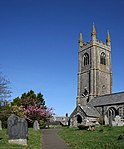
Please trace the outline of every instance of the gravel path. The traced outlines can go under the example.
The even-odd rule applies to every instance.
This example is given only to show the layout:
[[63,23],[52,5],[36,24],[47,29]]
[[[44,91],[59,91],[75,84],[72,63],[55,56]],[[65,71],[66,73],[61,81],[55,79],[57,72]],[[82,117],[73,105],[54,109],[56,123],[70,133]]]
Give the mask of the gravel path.
[[56,128],[52,129],[45,129],[43,130],[42,141],[42,149],[71,149],[71,148],[67,146],[63,139],[60,138],[57,134],[60,129],[54,129]]

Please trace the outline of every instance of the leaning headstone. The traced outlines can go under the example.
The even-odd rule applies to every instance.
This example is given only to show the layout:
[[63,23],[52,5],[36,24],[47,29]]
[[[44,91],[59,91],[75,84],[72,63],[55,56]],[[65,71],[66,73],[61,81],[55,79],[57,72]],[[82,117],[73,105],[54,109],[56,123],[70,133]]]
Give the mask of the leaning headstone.
[[40,129],[39,124],[37,120],[35,120],[33,126],[34,131],[35,130],[39,130]]
[[2,121],[0,119],[0,130],[2,130]]
[[7,130],[9,138],[8,142],[14,144],[16,144],[27,145],[28,131],[28,127],[27,122],[25,118],[21,118],[15,115],[16,114],[11,114],[9,118],[8,119],[8,125]]

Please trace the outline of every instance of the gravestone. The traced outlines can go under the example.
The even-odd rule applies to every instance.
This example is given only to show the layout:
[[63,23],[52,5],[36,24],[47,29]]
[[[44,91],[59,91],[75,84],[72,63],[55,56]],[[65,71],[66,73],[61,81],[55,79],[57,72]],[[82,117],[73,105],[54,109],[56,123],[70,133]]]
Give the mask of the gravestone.
[[65,125],[68,126],[68,120],[69,122],[68,113],[66,113],[66,114],[65,121]]
[[115,118],[115,122],[117,123],[117,126],[123,126],[124,125],[123,121],[122,121],[120,116],[118,114]]
[[2,121],[0,119],[0,130],[2,130]]
[[72,119],[70,121],[70,127],[74,127],[74,118],[72,116]]
[[26,122],[25,118],[21,118],[15,115],[16,114],[11,114],[9,118],[8,119],[8,125],[7,130],[9,138],[8,142],[14,144],[28,145],[27,144],[28,133],[28,129],[27,120]]
[[112,126],[117,126],[119,124],[115,121],[112,121]]
[[35,130],[39,130],[40,129],[39,124],[37,120],[35,120],[33,126],[34,131]]

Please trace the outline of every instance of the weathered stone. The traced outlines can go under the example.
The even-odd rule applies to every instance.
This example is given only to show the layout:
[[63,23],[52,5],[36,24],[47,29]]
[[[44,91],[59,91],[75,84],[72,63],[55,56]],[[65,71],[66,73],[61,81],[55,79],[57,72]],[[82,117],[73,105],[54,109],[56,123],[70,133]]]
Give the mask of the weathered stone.
[[39,124],[37,120],[35,120],[33,126],[34,131],[35,130],[39,130],[40,129]]
[[9,118],[8,119],[8,125],[7,130],[9,138],[9,142],[8,140],[9,143],[18,144],[27,145],[28,131],[27,121],[23,118],[21,118],[15,115],[16,114],[11,114]]
[[68,125],[69,118],[68,117],[68,113],[66,113],[65,121],[65,125]]
[[8,140],[8,141],[10,144],[14,144],[27,145],[27,139],[10,139],[12,140]]
[[[112,64],[111,57],[111,51],[110,36],[108,32],[107,36],[106,43],[103,42],[97,39],[95,34],[89,42],[85,43],[82,40],[82,34],[80,34],[79,46],[78,55],[78,85],[77,90],[76,107],[70,116],[70,126],[77,127],[79,123],[83,125],[81,121],[82,118],[82,120],[88,117],[93,117],[98,119],[96,120],[103,124],[111,126],[124,126],[124,92],[116,93],[112,93],[112,75],[111,62]],[[121,116],[121,120],[117,121],[113,121],[116,115],[120,115]],[[80,115],[80,121],[78,115]],[[79,108],[81,110],[76,110]]]
[[115,118],[114,118],[117,123],[121,121],[121,117],[118,115],[116,115]]
[[[77,105],[79,104],[82,105],[80,106],[85,105],[95,97],[107,94],[111,94],[112,90],[112,86],[111,81],[112,83],[111,62],[111,46],[109,46],[106,44],[100,41],[95,39],[96,40],[92,40],[86,43],[81,47],[79,45],[78,60],[79,64],[78,71],[78,88]],[[89,97],[87,101],[87,103],[84,97]]]
[[85,125],[80,124],[79,126],[78,124],[78,128],[82,130],[84,129],[88,129],[90,127]]
[[74,119],[73,116],[70,120],[70,127],[74,127]]
[[94,125],[93,127],[89,126],[88,130],[90,131],[94,131],[95,129]]
[[121,134],[118,138],[118,140],[124,140],[124,133],[122,136]]
[[2,121],[0,119],[0,130],[2,130]]
[[117,126],[123,126],[124,124],[124,123],[119,115],[118,114],[115,118],[115,123],[116,121]]
[[112,126],[117,126],[118,125],[116,121],[112,121]]

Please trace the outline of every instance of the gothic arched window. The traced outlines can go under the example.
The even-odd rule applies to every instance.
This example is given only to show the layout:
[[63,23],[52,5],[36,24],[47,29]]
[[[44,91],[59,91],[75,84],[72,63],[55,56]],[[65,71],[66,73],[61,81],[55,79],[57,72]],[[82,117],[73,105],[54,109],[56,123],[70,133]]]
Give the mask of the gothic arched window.
[[86,53],[84,55],[84,66],[89,64],[89,55],[90,54]]
[[102,52],[100,56],[100,64],[106,65],[106,56],[104,52]]
[[121,107],[120,106],[117,110],[117,115],[122,116],[124,115],[123,108]]

